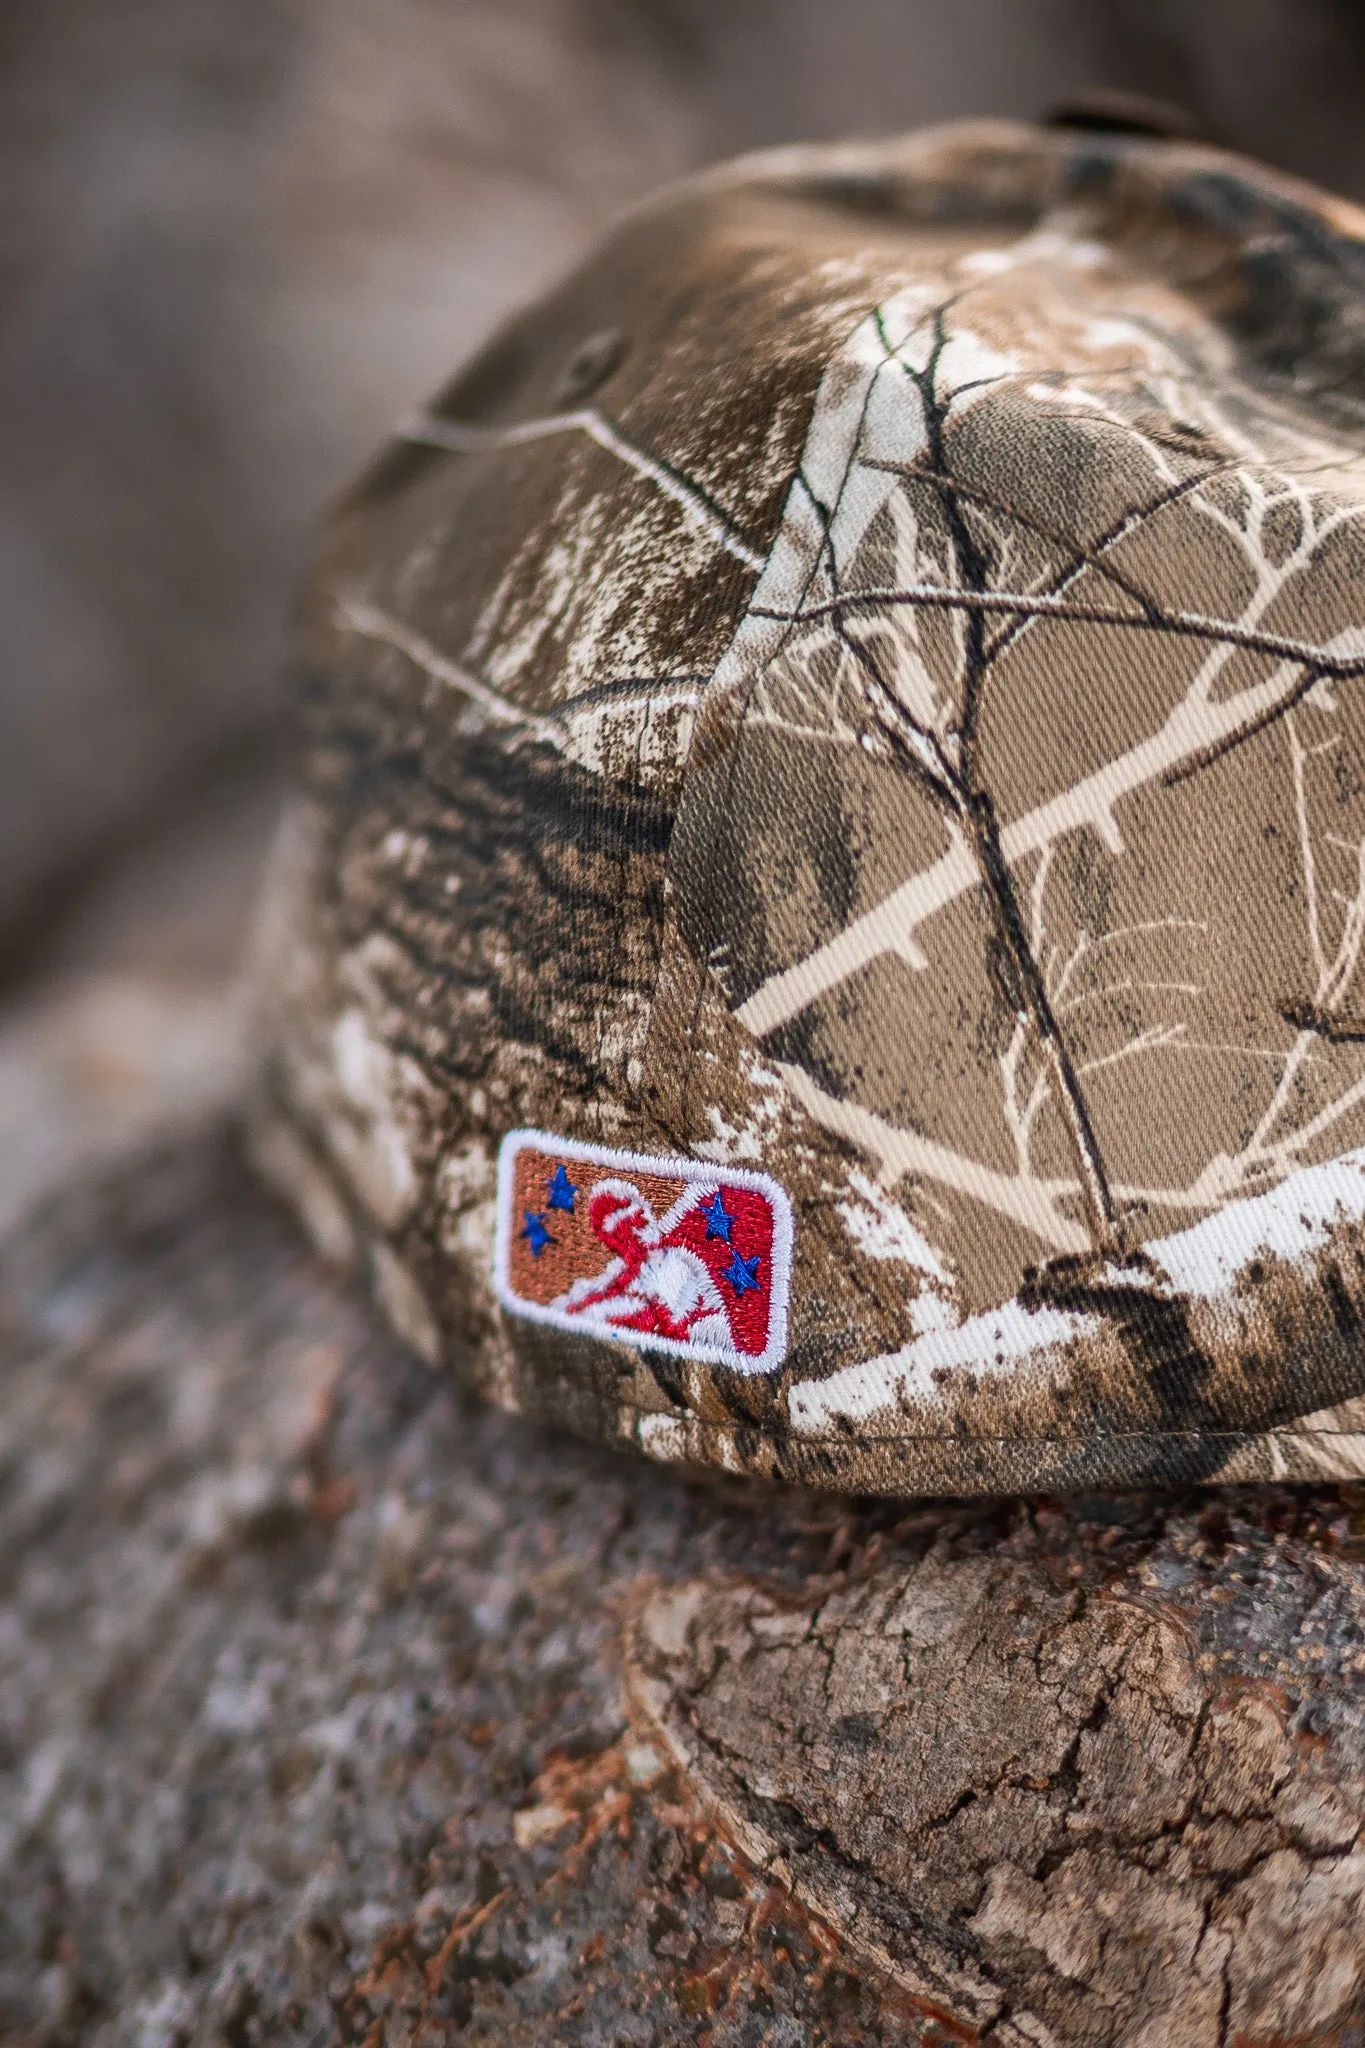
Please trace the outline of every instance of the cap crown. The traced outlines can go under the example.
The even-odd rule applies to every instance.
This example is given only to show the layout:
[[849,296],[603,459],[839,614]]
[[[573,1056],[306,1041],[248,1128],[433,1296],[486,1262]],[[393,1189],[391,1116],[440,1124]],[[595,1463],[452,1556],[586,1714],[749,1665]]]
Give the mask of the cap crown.
[[[875,147],[784,151],[723,168],[641,211],[551,298],[512,324],[387,450],[337,513],[306,603],[298,667],[300,774],[262,945],[272,1059],[259,1145],[321,1235],[368,1257],[398,1326],[505,1402],[665,1455],[865,1490],[946,1491],[1365,1470],[1365,986],[1365,243],[1351,210],[1211,149],[978,123]],[[700,1219],[729,1188],[754,1237],[721,1253]],[[555,1216],[578,1159],[592,1167],[592,1206]]]

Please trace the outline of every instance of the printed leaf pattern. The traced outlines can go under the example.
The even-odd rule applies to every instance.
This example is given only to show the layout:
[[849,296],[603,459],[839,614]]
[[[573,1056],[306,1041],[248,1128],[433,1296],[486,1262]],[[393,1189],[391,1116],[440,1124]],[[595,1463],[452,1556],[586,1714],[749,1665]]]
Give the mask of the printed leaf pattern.
[[[499,1400],[673,1457],[876,1491],[1089,1485],[1178,1477],[1347,1477],[1365,1464],[1365,366],[1359,340],[1365,260],[1330,208],[1211,151],[1148,150],[989,125],[850,151],[783,153],[649,212],[405,427],[335,523],[305,629],[305,790],[274,919],[272,1099],[332,1176],[394,1320],[433,1357],[474,1343],[479,1382]],[[797,1214],[788,1353],[779,1371],[749,1375],[499,1323],[490,1285],[493,1154],[510,1127],[770,1173]],[[561,368],[606,335],[600,380],[566,401]],[[282,1172],[305,1213],[321,1199],[301,1164]],[[865,210],[874,173],[904,213]]]
[[[1059,1254],[1116,1256],[1365,1138],[1365,993],[1357,982],[1365,903],[1362,683],[1365,672],[1365,466],[1247,397],[1147,319],[1090,313],[1065,260],[1015,251],[1006,275],[938,297],[914,286],[873,311],[825,377],[780,537],[713,688],[734,700],[740,827],[710,810],[711,838],[682,842],[711,872],[772,870],[761,837],[806,812],[813,849],[783,891],[750,891],[731,931],[699,886],[687,906],[743,1022],[774,1052],[810,1113],[869,1152],[891,1179],[913,1175],[933,1231],[977,1306],[1012,1290],[1001,1243],[1019,1268]],[[882,887],[831,874],[830,843],[857,845],[862,820]]]

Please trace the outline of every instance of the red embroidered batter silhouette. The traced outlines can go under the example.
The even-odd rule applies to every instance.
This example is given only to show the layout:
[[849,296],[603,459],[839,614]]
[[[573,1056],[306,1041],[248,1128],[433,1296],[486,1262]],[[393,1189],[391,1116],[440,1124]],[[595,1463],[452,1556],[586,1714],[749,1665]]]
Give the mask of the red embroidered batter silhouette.
[[600,1274],[577,1279],[552,1306],[591,1323],[726,1349],[733,1341],[723,1298],[707,1263],[677,1235],[682,1219],[695,1209],[707,1191],[695,1186],[688,1189],[660,1221],[638,1187],[624,1179],[603,1179],[592,1189],[587,1212],[591,1230],[613,1257]]

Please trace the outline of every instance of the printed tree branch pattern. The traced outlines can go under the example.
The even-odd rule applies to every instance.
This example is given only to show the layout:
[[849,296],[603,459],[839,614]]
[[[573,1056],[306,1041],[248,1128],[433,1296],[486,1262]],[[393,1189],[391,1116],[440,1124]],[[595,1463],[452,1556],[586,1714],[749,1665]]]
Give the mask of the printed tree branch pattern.
[[[1193,146],[975,124],[884,145],[786,151],[728,166],[642,210],[557,296],[522,318],[396,439],[338,514],[314,582],[300,658],[301,774],[262,931],[262,1002],[271,1049],[256,1149],[328,1246],[367,1265],[396,1325],[504,1402],[668,1457],[892,1493],[1131,1483],[1155,1477],[1348,1476],[1365,1465],[1365,219],[1241,161]],[[509,1130],[771,1175],[796,1216],[787,1351],[765,1374],[517,1320],[492,1298],[493,1160]]]

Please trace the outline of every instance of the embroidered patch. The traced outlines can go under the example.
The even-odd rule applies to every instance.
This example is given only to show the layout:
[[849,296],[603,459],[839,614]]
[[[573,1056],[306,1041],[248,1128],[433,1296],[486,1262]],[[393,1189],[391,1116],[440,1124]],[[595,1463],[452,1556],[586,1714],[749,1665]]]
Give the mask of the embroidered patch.
[[684,1159],[624,1152],[567,1141],[539,1131],[515,1131],[502,1142],[499,1157],[495,1285],[503,1305],[516,1314],[572,1331],[728,1365],[748,1374],[773,1371],[785,1357],[793,1228],[790,1204],[782,1188],[766,1175]]

